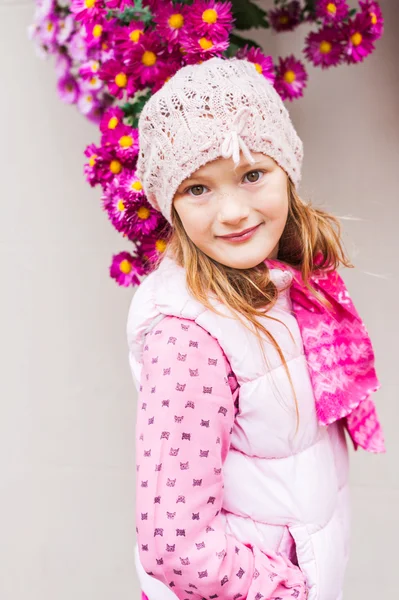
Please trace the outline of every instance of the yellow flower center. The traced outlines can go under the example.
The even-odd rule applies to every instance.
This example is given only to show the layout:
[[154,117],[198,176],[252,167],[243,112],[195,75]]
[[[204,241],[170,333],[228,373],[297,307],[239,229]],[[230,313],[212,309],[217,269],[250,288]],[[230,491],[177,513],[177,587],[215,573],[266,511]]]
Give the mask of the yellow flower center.
[[125,210],[125,206],[122,200],[120,198],[117,203],[117,209],[121,212],[123,212]]
[[138,217],[143,220],[147,220],[150,215],[150,212],[148,208],[144,206],[142,206],[138,209],[137,213]]
[[88,103],[92,103],[93,101],[93,97],[92,95],[88,95],[86,96],[86,100]]
[[127,77],[125,73],[121,72],[122,73],[117,74],[115,78],[115,82],[118,87],[122,88],[126,87],[127,83]]
[[101,46],[104,51],[108,50],[108,46],[109,47],[107,43],[105,42],[103,42]]
[[204,37],[203,37],[199,40],[199,44],[200,46],[203,50],[207,50],[213,47],[213,42]]
[[287,83],[291,84],[292,83],[296,80],[296,75],[294,71],[290,70],[287,70],[284,75],[284,79]]
[[260,64],[258,63],[254,63],[254,65],[258,73],[262,74],[263,70]]
[[97,77],[92,77],[90,80],[90,84],[93,85],[95,85],[97,83],[98,79]]
[[158,240],[156,240],[155,246],[158,252],[162,253],[163,252],[164,252],[167,246],[166,242],[164,240],[160,239]]
[[143,31],[138,29],[134,29],[130,34],[129,37],[132,42],[136,43],[138,42],[140,37],[143,33]]
[[284,15],[282,15],[281,17],[280,15],[279,22],[282,26],[283,25],[287,24],[289,21],[289,20],[288,16]]
[[154,52],[150,51],[145,51],[142,57],[142,63],[147,66],[152,66],[156,63],[157,59],[156,55]]
[[117,160],[112,160],[110,164],[110,169],[113,174],[118,174],[122,171],[122,167],[121,163]]
[[330,53],[332,49],[332,45],[330,42],[326,41],[322,41],[319,47],[319,49],[322,54],[326,54]]
[[212,9],[208,9],[204,11],[202,15],[202,19],[205,23],[212,24],[216,23],[218,18],[218,14],[216,10]]
[[374,12],[370,12],[371,20],[373,25],[376,25],[378,20],[377,17],[377,16]]
[[89,158],[89,166],[93,168],[95,165],[96,160],[98,155],[94,154]]
[[100,65],[99,62],[95,61],[93,61],[91,68],[92,72],[97,72],[99,68]]
[[136,181],[132,183],[131,188],[136,191],[141,191],[142,189],[142,185],[140,181]]
[[92,33],[93,37],[98,38],[100,37],[103,31],[103,27],[99,24],[96,24],[93,28]]
[[354,46],[359,46],[362,42],[363,38],[361,34],[358,31],[351,36],[351,40]]
[[133,141],[132,137],[128,135],[125,135],[121,137],[119,141],[119,145],[123,148],[127,148],[132,146],[133,145]]
[[85,0],[84,3],[87,9],[91,9],[95,4],[96,0]]
[[332,14],[336,14],[337,10],[335,3],[331,2],[327,5],[327,11]]
[[168,21],[171,28],[174,29],[179,29],[183,26],[184,22],[184,18],[182,14],[178,13],[176,13],[171,15]]
[[53,26],[54,27],[52,22],[48,22],[47,27],[47,31],[51,32],[53,30]]
[[128,274],[131,272],[132,268],[132,266],[130,262],[126,259],[122,260],[119,267],[121,272],[125,273],[123,274]]
[[118,124],[119,122],[118,118],[114,116],[109,120],[108,124],[108,128],[114,130]]

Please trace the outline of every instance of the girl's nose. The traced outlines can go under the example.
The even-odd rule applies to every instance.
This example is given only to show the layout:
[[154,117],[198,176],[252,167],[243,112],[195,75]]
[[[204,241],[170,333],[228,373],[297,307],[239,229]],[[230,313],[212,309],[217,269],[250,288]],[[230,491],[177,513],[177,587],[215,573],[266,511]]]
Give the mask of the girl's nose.
[[244,219],[249,215],[249,207],[244,198],[242,198],[238,192],[227,192],[220,195],[218,216],[220,223],[229,223],[234,224],[238,223]]

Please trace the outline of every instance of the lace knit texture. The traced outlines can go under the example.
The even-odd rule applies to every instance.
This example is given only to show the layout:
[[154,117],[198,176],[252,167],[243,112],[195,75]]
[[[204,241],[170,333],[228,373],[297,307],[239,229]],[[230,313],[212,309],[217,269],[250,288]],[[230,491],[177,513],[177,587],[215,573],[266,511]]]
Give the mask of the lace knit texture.
[[174,195],[181,182],[206,163],[221,157],[232,158],[237,165],[241,150],[250,163],[254,161],[250,151],[263,153],[273,158],[289,175],[296,187],[300,181],[303,156],[303,145],[292,123],[288,112],[281,98],[269,81],[257,71],[253,63],[235,58],[225,59],[215,57],[202,63],[183,67],[151,97],[144,107],[139,120],[139,152],[137,172],[149,202],[171,223],[171,206]]
[[271,551],[267,553],[243,543],[226,532],[221,510],[223,497],[223,463],[228,453],[233,423],[238,407],[238,383],[227,359],[218,342],[208,332],[192,321],[177,317],[167,317],[147,335],[144,350],[137,418],[136,445],[137,467],[136,502],[137,537],[141,562],[146,571],[169,587],[180,600],[200,600],[204,598],[261,600],[306,599],[307,589],[302,572],[285,555]]

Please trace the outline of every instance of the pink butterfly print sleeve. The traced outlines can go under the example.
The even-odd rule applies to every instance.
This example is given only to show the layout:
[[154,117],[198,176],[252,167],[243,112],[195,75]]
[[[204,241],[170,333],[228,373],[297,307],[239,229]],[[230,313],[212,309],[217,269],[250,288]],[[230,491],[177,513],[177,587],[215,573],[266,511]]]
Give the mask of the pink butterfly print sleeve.
[[137,540],[141,563],[146,571],[169,587],[179,599],[200,600],[204,598],[261,600],[295,598],[302,600],[308,595],[302,572],[284,557],[244,544],[226,532],[221,511],[223,495],[223,479],[222,466],[229,449],[231,432],[238,403],[238,385],[226,357],[216,339],[193,321],[168,315],[146,336],[136,426],[136,457],[137,462],[136,501]]

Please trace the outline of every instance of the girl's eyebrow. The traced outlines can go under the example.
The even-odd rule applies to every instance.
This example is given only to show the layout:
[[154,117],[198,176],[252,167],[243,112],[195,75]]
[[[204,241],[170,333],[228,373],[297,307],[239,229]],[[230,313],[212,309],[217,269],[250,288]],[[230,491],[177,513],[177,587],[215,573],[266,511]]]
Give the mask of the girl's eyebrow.
[[[181,185],[186,185],[190,182],[193,181],[197,181],[201,179],[212,179],[212,176],[208,175],[206,173],[204,174],[193,175],[184,180]],[[246,162],[238,165],[235,169],[236,170],[240,170],[249,167],[254,167],[262,163],[266,160],[266,159],[267,158],[256,161],[253,163]]]

